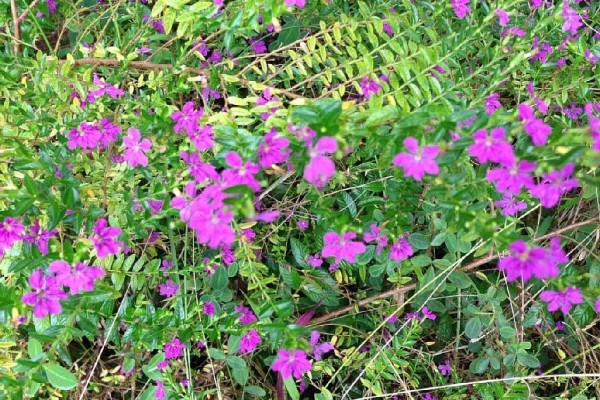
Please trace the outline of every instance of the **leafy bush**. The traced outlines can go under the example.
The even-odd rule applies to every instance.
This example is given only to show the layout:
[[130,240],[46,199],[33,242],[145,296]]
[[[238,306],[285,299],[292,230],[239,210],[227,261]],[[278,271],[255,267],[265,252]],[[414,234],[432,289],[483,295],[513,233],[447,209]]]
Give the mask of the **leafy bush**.
[[134,399],[269,398],[390,398],[455,399],[596,398],[598,390],[599,230],[600,105],[597,101],[600,5],[591,1],[358,1],[274,0],[36,1],[4,0],[0,2],[2,32],[0,80],[0,270],[0,392],[3,398],[130,398]]

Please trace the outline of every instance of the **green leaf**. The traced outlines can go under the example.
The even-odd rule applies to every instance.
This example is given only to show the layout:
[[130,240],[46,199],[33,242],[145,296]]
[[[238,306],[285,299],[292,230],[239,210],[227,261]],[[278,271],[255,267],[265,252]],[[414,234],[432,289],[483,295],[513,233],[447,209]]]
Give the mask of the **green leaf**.
[[412,234],[408,237],[408,240],[413,248],[414,249],[427,249],[429,246],[429,237],[426,235],[422,233],[417,232]]
[[467,337],[471,339],[474,339],[479,337],[482,331],[482,322],[480,318],[478,317],[474,317],[470,319],[469,319],[465,327],[465,328],[464,332]]
[[62,390],[70,390],[74,388],[78,383],[77,379],[71,372],[59,365],[55,364],[45,364],[43,367],[46,373],[49,383],[56,388]]
[[252,396],[257,397],[262,397],[266,396],[266,391],[263,389],[259,387],[255,386],[249,386],[245,387],[244,392]]
[[227,357],[223,351],[218,349],[213,348],[209,348],[207,351],[208,355],[213,359],[220,360],[225,360]]
[[291,378],[289,378],[284,380],[284,384],[286,389],[292,400],[299,400],[300,396],[295,381]]
[[541,365],[540,364],[539,360],[534,356],[526,353],[521,353],[517,354],[517,361],[522,365],[531,368],[537,368]]
[[477,358],[470,363],[469,370],[473,373],[477,374],[481,374],[485,373],[489,365],[489,358]]
[[227,271],[225,267],[221,266],[217,270],[213,275],[211,278],[211,285],[213,289],[217,290],[221,290],[225,289],[228,285],[228,276]]
[[298,266],[304,267],[308,266],[305,260],[308,254],[308,253],[305,247],[298,239],[294,238],[290,238],[290,245],[293,257],[296,262]]

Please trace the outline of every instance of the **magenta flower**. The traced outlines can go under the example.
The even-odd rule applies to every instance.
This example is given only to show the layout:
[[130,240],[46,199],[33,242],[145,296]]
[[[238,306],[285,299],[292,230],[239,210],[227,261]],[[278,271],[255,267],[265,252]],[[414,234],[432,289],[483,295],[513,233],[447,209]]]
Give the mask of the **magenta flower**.
[[57,8],[58,2],[57,0],[46,0],[46,2],[49,14],[51,15],[55,13]]
[[510,19],[509,15],[508,14],[505,10],[499,9],[497,10],[496,10],[495,14],[498,18],[498,22],[500,26],[504,27],[505,26],[509,23]]
[[595,311],[598,313],[600,313],[600,298],[599,298],[597,299],[596,300],[594,306]]
[[193,135],[197,131],[199,126],[198,121],[203,115],[203,109],[195,110],[194,103],[190,101],[185,103],[181,111],[176,110],[171,113],[171,118],[175,123],[174,129],[175,133],[180,133],[182,129],[189,135]]
[[296,379],[301,379],[304,372],[308,372],[313,368],[310,362],[307,358],[307,354],[301,350],[288,351],[284,349],[279,349],[277,358],[276,358],[272,365],[272,370],[281,373],[283,379],[288,379],[292,376]]
[[253,38],[249,38],[249,42],[252,48],[253,52],[257,54],[264,53],[268,50],[266,44],[264,40],[257,40]]
[[529,174],[536,168],[536,163],[522,160],[517,163],[515,159],[515,163],[510,167],[504,166],[488,170],[486,176],[486,180],[491,183],[495,183],[496,190],[500,192],[507,192],[514,195],[518,195],[522,188],[529,188],[533,187],[534,183],[533,177]]
[[468,7],[470,0],[451,0],[451,2],[450,2],[456,16],[460,19],[462,19],[466,17],[466,15],[472,11],[470,7]]
[[335,163],[329,158],[324,155],[328,154],[332,154],[336,152],[337,148],[337,142],[335,138],[326,136],[320,138],[314,147],[309,146],[308,152],[310,159],[309,163],[305,166],[304,173],[304,177],[306,181],[312,184],[317,188],[320,188],[326,185],[327,183],[335,173]]
[[70,130],[67,135],[69,139],[67,143],[67,147],[72,150],[77,147],[81,147],[83,149],[92,149],[97,148],[99,144],[103,137],[103,134],[95,125],[84,122],[83,121],[78,128]]
[[494,92],[489,96],[485,99],[484,104],[486,108],[486,112],[488,115],[492,115],[496,110],[502,107],[502,106],[499,100],[500,97],[498,93]]
[[103,81],[94,73],[93,80],[93,84],[98,88],[90,93],[86,96],[86,101],[90,103],[94,103],[97,98],[102,96],[107,95],[112,98],[118,98],[124,95],[124,91],[110,84]]
[[494,162],[509,167],[514,164],[515,159],[512,145],[505,140],[505,131],[503,127],[492,128],[489,136],[487,131],[484,129],[477,130],[473,135],[475,143],[469,146],[468,151],[469,155],[475,157],[479,163]]
[[240,305],[234,307],[235,311],[239,314],[240,317],[239,320],[241,324],[246,325],[250,324],[257,321],[258,320],[253,311],[244,305],[244,303],[240,303]]
[[500,36],[503,37],[504,37],[510,34],[520,37],[524,37],[526,34],[527,33],[523,30],[519,28],[515,27],[510,27],[506,29],[501,31]]
[[365,99],[369,99],[371,96],[371,94],[375,94],[381,89],[381,85],[380,85],[374,80],[370,78],[364,77],[363,77],[360,83],[360,87],[363,95]]
[[154,396],[155,396],[155,400],[164,400],[166,395],[164,385],[162,381],[159,380],[155,382],[157,383],[156,390]]
[[419,147],[417,139],[413,137],[407,137],[402,144],[410,151],[407,153],[398,153],[393,159],[393,163],[395,166],[403,168],[405,177],[411,177],[420,182],[425,174],[437,175],[439,172],[439,168],[435,160],[439,152],[439,149],[437,145]]
[[323,263],[323,261],[318,254],[314,254],[316,255],[309,255],[307,258],[307,264],[315,268],[321,267]]
[[120,126],[113,124],[111,120],[107,118],[105,118],[96,123],[96,128],[100,135],[100,141],[99,139],[100,148],[108,148],[110,144],[115,142],[118,136],[122,130]]
[[260,167],[252,162],[248,161],[245,164],[237,152],[228,152],[225,156],[225,161],[230,168],[223,171],[221,175],[225,186],[246,185],[256,192],[260,191],[260,184],[253,175],[257,174],[260,170]]
[[179,286],[174,282],[170,279],[169,279],[164,283],[159,284],[159,292],[161,296],[169,297],[173,297],[177,292]]
[[0,257],[3,256],[4,250],[11,248],[14,243],[15,242],[22,239],[22,234],[25,229],[23,225],[19,223],[17,219],[12,217],[6,217],[0,225]]
[[123,144],[125,145],[126,149],[124,153],[124,158],[132,168],[138,165],[144,166],[148,166],[148,159],[145,153],[149,151],[152,146],[152,144],[150,140],[146,138],[140,141],[141,137],[139,130],[132,128],[128,128],[128,136],[123,137]]
[[243,354],[251,352],[255,350],[261,342],[261,338],[257,331],[252,329],[240,338],[240,346],[238,352]]
[[543,207],[549,208],[553,207],[559,203],[561,195],[579,187],[577,179],[571,176],[573,174],[575,166],[574,163],[568,163],[561,169],[543,175],[541,182],[530,188],[530,192],[533,197],[540,199],[540,202]]
[[90,238],[95,247],[98,258],[103,258],[111,254],[117,254],[119,251],[119,247],[123,243],[114,239],[122,233],[122,232],[118,227],[108,227],[108,223],[106,219],[102,218],[97,220],[94,229],[94,235]]
[[43,318],[50,314],[59,314],[63,311],[59,301],[68,298],[67,294],[60,289],[60,285],[55,278],[44,275],[41,269],[33,271],[29,279],[29,284],[34,291],[25,293],[22,298],[22,302],[33,307],[33,315],[37,318]]
[[297,228],[301,231],[307,230],[309,226],[309,222],[305,220],[298,220],[296,224]]
[[335,257],[335,263],[339,264],[343,259],[350,263],[354,263],[357,255],[365,252],[366,248],[363,242],[353,241],[357,236],[355,232],[350,232],[343,234],[338,234],[334,232],[329,232],[324,235],[324,246],[321,253],[322,257]]
[[581,289],[573,286],[569,286],[563,291],[543,291],[540,295],[540,299],[548,303],[547,308],[551,313],[560,309],[563,314],[568,314],[574,304],[580,304],[584,302]]
[[296,7],[302,8],[305,6],[306,2],[306,0],[284,0],[284,4],[289,7],[298,6]]
[[58,260],[52,262],[49,266],[49,271],[55,274],[56,284],[68,287],[72,296],[80,292],[93,290],[95,281],[104,277],[105,272],[102,268],[94,266],[90,266],[86,263],[80,262],[76,263],[73,267],[63,260]]
[[183,353],[185,346],[176,336],[172,341],[165,344],[163,350],[165,354],[166,359],[170,359],[179,358]]
[[212,302],[208,301],[203,304],[203,313],[208,316],[211,316],[215,314],[216,310],[215,306]]
[[388,36],[392,37],[394,36],[394,32],[391,26],[388,22],[384,22],[382,31],[389,35]]
[[[35,220],[32,225],[29,229],[29,233],[23,236],[23,239],[28,242],[36,245],[42,255],[47,255],[48,251],[48,244],[51,237],[55,236],[59,232],[55,229],[50,231],[42,229],[41,228],[38,220]],[[2,227],[0,225],[0,238],[1,236]],[[1,253],[1,245],[0,243],[0,255]]]
[[364,234],[364,238],[365,242],[369,243],[375,240],[376,244],[376,254],[380,256],[382,249],[388,246],[387,236],[381,232],[376,224],[370,224],[370,231]]
[[452,369],[450,365],[450,361],[451,360],[447,359],[442,364],[438,365],[438,369],[439,369],[441,374],[444,376],[450,375],[452,373]]
[[548,136],[549,136],[552,130],[550,126],[544,123],[542,120],[535,117],[533,110],[529,105],[522,103],[518,108],[519,117],[523,120],[524,128],[525,132],[530,136],[534,145],[539,146],[546,144]]
[[213,127],[207,125],[205,126],[199,126],[197,130],[194,133],[188,134],[188,137],[194,145],[198,151],[205,151],[211,149],[214,145],[214,138],[213,140],[214,132]]
[[311,333],[310,342],[311,350],[316,361],[321,360],[323,355],[334,349],[334,346],[327,342],[319,344],[320,334],[318,331],[312,331]]
[[571,35],[576,35],[579,28],[583,26],[581,19],[581,17],[574,8],[571,7],[568,0],[563,0],[563,9],[562,14],[564,21],[562,28],[563,33],[568,31]]
[[208,180],[216,181],[220,177],[213,165],[209,163],[204,163],[200,158],[199,153],[193,153],[189,154],[185,152],[180,152],[180,158],[187,164],[190,174],[195,180],[199,184],[201,184]]
[[395,261],[400,262],[411,257],[414,253],[413,249],[411,245],[407,240],[403,238],[399,238],[398,241],[393,244],[390,249],[390,254],[389,258]]
[[555,261],[546,250],[540,247],[535,247],[529,248],[525,241],[517,240],[509,246],[510,255],[505,257],[501,258],[498,264],[498,268],[506,273],[506,278],[509,282],[514,281],[520,278],[525,282],[534,277],[541,279],[552,278],[558,276],[560,271]]
[[424,319],[434,320],[438,317],[437,316],[434,312],[430,310],[426,307],[423,307],[421,310]]
[[527,203],[524,201],[520,201],[514,197],[509,193],[503,193],[503,198],[493,203],[497,206],[500,207],[502,215],[507,216],[512,216],[516,215],[520,211],[527,209]]
[[287,162],[287,161],[292,150],[288,150],[289,140],[284,137],[279,137],[276,129],[272,128],[264,137],[264,143],[259,146],[258,151],[258,156],[259,164],[264,168],[268,168],[275,164],[281,164]]

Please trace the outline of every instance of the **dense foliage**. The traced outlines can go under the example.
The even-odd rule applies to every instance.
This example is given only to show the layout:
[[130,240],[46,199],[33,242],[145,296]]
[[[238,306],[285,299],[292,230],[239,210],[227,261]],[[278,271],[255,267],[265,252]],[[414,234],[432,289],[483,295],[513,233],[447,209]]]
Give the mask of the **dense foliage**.
[[600,176],[600,72],[600,2],[581,0],[441,0],[437,1],[245,0],[58,0],[0,0],[0,301],[0,398],[240,399],[244,398],[311,399],[453,399],[600,398],[600,286]]

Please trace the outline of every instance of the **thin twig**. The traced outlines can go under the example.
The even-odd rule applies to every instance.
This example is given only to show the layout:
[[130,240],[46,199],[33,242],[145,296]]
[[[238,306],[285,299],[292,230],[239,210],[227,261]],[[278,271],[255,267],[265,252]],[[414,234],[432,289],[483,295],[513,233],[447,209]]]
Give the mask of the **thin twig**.
[[19,22],[23,22],[31,10],[36,6],[39,1],[40,0],[34,0],[28,7],[19,17]]
[[13,44],[14,52],[18,54],[20,51],[20,43],[21,39],[20,24],[17,6],[16,4],[16,0],[11,0],[10,2],[13,21],[14,31],[14,36],[16,40]]
[[[311,322],[312,325],[317,325],[329,321],[347,313],[357,307],[362,307],[378,300],[403,294],[416,288],[416,283],[392,289],[361,300],[357,302],[324,315],[314,319]],[[570,230],[595,223],[600,225],[600,221],[597,216],[596,218],[590,219],[564,227],[545,235],[543,235],[533,239],[535,241],[541,241]],[[468,264],[458,269],[460,271],[467,272],[494,260],[498,257],[498,254],[489,254]]]

